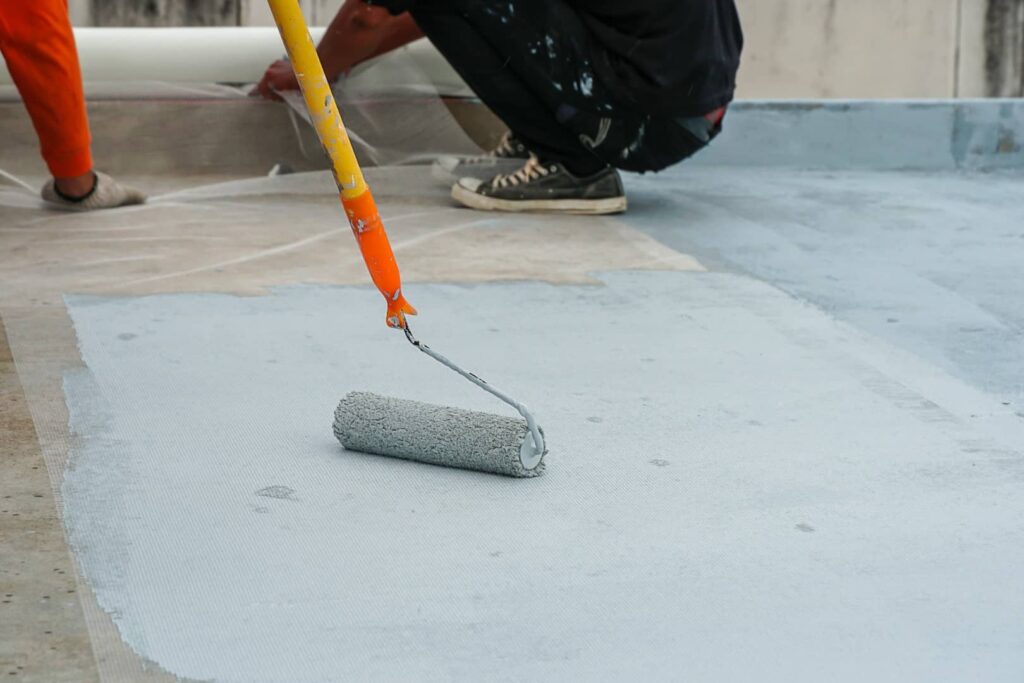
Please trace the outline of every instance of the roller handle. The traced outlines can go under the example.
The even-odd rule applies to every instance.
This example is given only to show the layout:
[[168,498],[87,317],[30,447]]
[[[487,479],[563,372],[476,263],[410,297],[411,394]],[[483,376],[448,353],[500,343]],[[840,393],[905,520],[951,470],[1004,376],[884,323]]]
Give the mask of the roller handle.
[[547,452],[547,448],[542,430],[530,410],[522,403],[494,387],[475,374],[464,369],[417,339],[406,322],[404,329],[407,340],[416,348],[422,352],[515,409],[526,421],[530,436],[529,443],[523,442],[521,453],[521,460],[525,468],[531,469],[536,466]]
[[369,188],[363,176],[320,61],[297,0],[267,0],[272,12],[318,137],[332,164],[332,170],[342,204],[372,280],[387,302],[386,322],[392,328],[405,328],[405,315],[415,315],[416,311],[405,299],[402,292],[400,272],[384,227]]

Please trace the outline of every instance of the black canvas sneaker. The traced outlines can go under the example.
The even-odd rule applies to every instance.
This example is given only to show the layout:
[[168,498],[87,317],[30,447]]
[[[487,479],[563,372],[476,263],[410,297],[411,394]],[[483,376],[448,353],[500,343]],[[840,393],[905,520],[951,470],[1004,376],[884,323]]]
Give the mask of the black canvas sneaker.
[[626,211],[627,202],[620,176],[614,168],[608,167],[588,177],[576,177],[560,163],[543,162],[533,155],[514,173],[496,175],[488,181],[472,178],[462,178],[452,188],[452,198],[468,207],[483,210],[517,212],[552,212],[586,214],[610,214]]
[[487,154],[472,156],[443,156],[437,159],[432,166],[432,174],[435,178],[453,183],[463,177],[473,177],[487,180],[498,173],[506,173],[514,171],[522,165],[523,161],[529,158],[531,152],[510,132],[506,132],[497,146]]

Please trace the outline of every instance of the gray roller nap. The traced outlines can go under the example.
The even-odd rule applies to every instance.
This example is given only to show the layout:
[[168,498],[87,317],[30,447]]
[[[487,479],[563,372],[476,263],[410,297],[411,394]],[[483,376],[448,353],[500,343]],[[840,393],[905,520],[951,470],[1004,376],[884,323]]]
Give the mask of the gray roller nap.
[[476,470],[516,477],[533,477],[543,473],[543,457],[532,468],[524,467],[521,452],[524,442],[528,453],[533,443],[526,420],[388,397],[364,392],[351,392],[343,398],[336,409],[333,430],[345,449],[406,459],[455,468]]

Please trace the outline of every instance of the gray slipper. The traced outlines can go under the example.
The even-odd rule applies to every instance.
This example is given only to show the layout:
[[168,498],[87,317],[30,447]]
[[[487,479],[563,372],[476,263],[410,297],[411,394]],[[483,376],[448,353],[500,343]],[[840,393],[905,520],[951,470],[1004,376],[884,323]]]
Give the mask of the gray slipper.
[[146,201],[146,195],[140,191],[120,184],[109,176],[101,172],[95,171],[96,180],[93,191],[86,197],[78,201],[68,200],[56,192],[55,181],[51,178],[42,189],[41,196],[52,208],[69,211],[84,211],[113,208],[122,206],[142,204]]

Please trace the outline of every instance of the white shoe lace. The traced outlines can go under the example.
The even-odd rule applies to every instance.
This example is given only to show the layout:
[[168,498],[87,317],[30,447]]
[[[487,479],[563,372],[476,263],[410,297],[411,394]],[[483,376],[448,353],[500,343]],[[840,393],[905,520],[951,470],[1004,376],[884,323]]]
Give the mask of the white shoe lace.
[[487,165],[493,165],[496,159],[513,159],[524,151],[521,143],[515,141],[510,131],[506,131],[494,149],[482,155],[460,158],[458,163],[464,166]]
[[511,156],[515,154],[510,131],[506,131],[495,148],[485,154],[476,156],[467,157],[460,159],[459,163],[464,166],[485,165],[483,164],[492,165],[495,159],[503,159]]
[[491,182],[494,188],[501,188],[528,183],[532,181],[546,176],[555,171],[557,166],[544,166],[536,156],[531,154],[524,165],[516,171],[510,174],[499,174],[495,176]]
[[501,158],[508,157],[514,155],[516,152],[512,139],[511,131],[506,131],[503,135],[497,146],[489,153],[489,156]]

